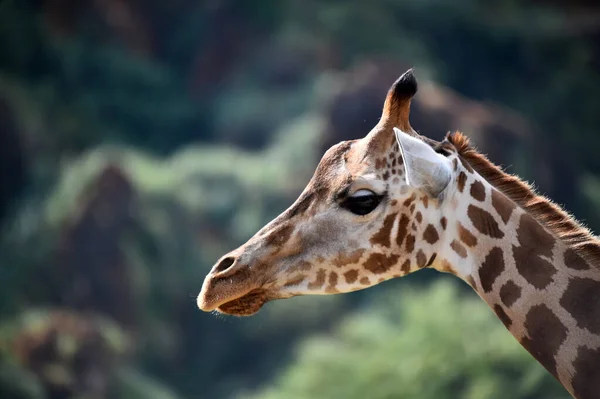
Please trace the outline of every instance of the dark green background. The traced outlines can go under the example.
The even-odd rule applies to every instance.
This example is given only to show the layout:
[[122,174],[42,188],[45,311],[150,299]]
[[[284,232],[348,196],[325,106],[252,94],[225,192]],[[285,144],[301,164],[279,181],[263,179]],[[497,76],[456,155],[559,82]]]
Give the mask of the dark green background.
[[565,391],[518,345],[482,301],[454,278],[426,271],[348,295],[296,298],[269,304],[255,318],[239,319],[201,313],[194,303],[205,275],[216,259],[238,245],[290,204],[303,188],[326,147],[340,140],[363,136],[376,123],[387,87],[406,69],[414,66],[422,85],[413,107],[413,126],[423,134],[439,139],[448,130],[461,129],[496,162],[531,181],[595,230],[600,226],[599,134],[600,8],[593,2],[393,0],[194,1],[190,0],[5,0],[0,3],[0,393],[1,398],[498,398],[567,398]]

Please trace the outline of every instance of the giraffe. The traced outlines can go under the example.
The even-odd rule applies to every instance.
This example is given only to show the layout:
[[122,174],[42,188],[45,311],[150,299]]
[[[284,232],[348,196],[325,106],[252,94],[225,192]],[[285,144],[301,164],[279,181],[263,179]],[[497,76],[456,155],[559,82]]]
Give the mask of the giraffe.
[[324,155],[305,189],[293,204],[240,247],[222,257],[205,278],[197,303],[201,310],[241,316],[253,315],[268,301],[300,295],[333,294],[355,291],[425,268],[453,274],[470,285],[488,305],[518,342],[561,383],[572,396],[579,399],[600,398],[600,241],[567,213],[517,177],[506,173],[477,151],[460,132],[448,133],[441,143],[420,135],[409,124],[410,103],[417,90],[417,80],[410,69],[392,85],[387,94],[379,123],[362,139],[342,142],[330,148]]

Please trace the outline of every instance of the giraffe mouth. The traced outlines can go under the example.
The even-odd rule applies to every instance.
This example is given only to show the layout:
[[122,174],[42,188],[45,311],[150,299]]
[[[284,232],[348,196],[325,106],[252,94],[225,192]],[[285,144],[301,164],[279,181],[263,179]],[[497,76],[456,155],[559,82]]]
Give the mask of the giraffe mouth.
[[266,303],[276,298],[265,289],[259,288],[260,289],[255,289],[240,297],[222,304],[216,308],[216,311],[223,314],[238,316],[250,316],[256,314],[262,307]]

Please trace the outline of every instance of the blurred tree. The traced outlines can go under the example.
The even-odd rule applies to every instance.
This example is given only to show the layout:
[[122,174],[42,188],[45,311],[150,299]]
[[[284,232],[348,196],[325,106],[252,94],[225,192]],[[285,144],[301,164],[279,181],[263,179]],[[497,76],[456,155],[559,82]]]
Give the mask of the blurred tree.
[[[12,360],[1,364],[5,373],[0,373],[0,393],[3,388],[8,397],[39,398],[58,399],[68,397],[80,397],[99,398],[106,397],[112,384],[113,369],[118,356],[122,355],[126,347],[123,335],[119,327],[105,319],[63,310],[53,310],[37,309],[26,311],[15,320],[5,324],[0,334],[0,348],[3,358]],[[10,376],[20,377],[10,381]],[[44,395],[40,394],[43,386]]]
[[[182,81],[168,66],[146,59],[135,53],[128,53],[118,46],[107,46],[89,35],[92,25],[75,25],[82,31],[67,37],[53,35],[38,8],[28,1],[20,2],[9,0],[0,9],[0,71],[0,73],[17,85],[26,88],[28,96],[36,102],[39,112],[45,119],[45,130],[54,131],[53,139],[58,151],[78,151],[95,143],[107,140],[134,144],[162,152],[169,151],[192,139],[207,138],[209,132],[205,127],[202,104],[191,98]],[[83,19],[88,14],[82,13],[76,17]]]
[[[558,201],[593,227],[600,226],[597,147],[599,63],[597,7],[585,0],[576,3],[444,1],[357,0],[207,1],[183,0],[5,0],[0,2],[0,89],[2,96],[0,147],[3,176],[0,204],[7,216],[0,237],[0,326],[11,326],[18,317],[40,307],[69,312],[75,320],[88,320],[81,312],[93,311],[117,326],[129,339],[131,357],[117,359],[111,387],[122,397],[225,397],[268,380],[289,360],[291,343],[307,334],[327,330],[355,306],[383,292],[378,289],[327,298],[301,298],[273,303],[251,320],[222,319],[198,313],[194,300],[204,275],[217,257],[246,239],[293,200],[309,177],[322,151],[318,144],[365,134],[378,117],[382,99],[376,86],[362,85],[361,65],[391,65],[398,75],[405,66],[416,66],[420,77],[438,81],[438,90],[421,92],[430,102],[413,116],[427,121],[425,134],[441,134],[446,129],[459,128],[474,136],[484,134],[490,153],[512,166],[512,171],[535,180]],[[401,395],[400,386],[409,397],[442,393],[488,398],[503,394],[531,398],[550,393],[555,385],[541,386],[547,377],[517,347],[480,306],[457,304],[454,296],[438,287],[431,298],[446,298],[452,303],[431,302],[473,328],[466,332],[441,314],[433,322],[425,319],[431,308],[411,317],[410,309],[388,305],[351,316],[337,331],[335,338],[309,340],[298,364],[276,380],[289,395],[327,397],[341,392],[326,390],[339,381],[365,394],[372,381],[381,381],[379,397]],[[3,358],[0,362],[0,397],[11,387],[26,397],[43,397],[53,385],[28,362],[18,366]],[[517,109],[533,127],[496,107],[481,107],[490,101]],[[360,356],[368,361],[360,373],[337,361]],[[429,336],[434,353],[425,353],[410,344]],[[305,358],[330,368],[332,375],[307,366]],[[375,71],[375,81],[387,90],[387,72]],[[460,345],[466,336],[474,342],[473,353]],[[50,317],[39,331],[57,330]],[[367,341],[369,334],[386,338],[383,343]],[[475,328],[488,333],[487,338],[468,334]],[[406,298],[427,303],[428,299],[410,294]],[[48,351],[44,362],[54,363],[54,352]],[[43,333],[44,341],[54,348],[50,335]],[[16,335],[32,336],[24,326]],[[67,366],[58,374],[74,376]],[[401,353],[418,367],[409,368]],[[496,123],[483,127],[493,113]],[[454,361],[436,362],[443,354]],[[326,108],[337,91],[342,95]],[[423,380],[427,372],[438,380]],[[415,376],[415,385],[402,375]],[[19,388],[7,383],[22,380]],[[295,385],[306,378],[306,388]],[[423,272],[418,281],[432,276]]]
[[25,187],[27,175],[25,157],[23,149],[12,111],[9,106],[6,99],[0,98],[0,227],[9,209],[14,206],[14,200]]

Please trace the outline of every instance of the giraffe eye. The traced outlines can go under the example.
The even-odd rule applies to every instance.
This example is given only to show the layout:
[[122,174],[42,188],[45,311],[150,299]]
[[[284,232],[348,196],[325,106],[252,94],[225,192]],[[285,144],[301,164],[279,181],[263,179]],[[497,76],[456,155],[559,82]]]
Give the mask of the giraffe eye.
[[341,207],[355,214],[360,215],[364,215],[368,214],[374,210],[379,204],[381,202],[382,196],[376,194],[370,190],[362,189],[345,198],[340,204]]

